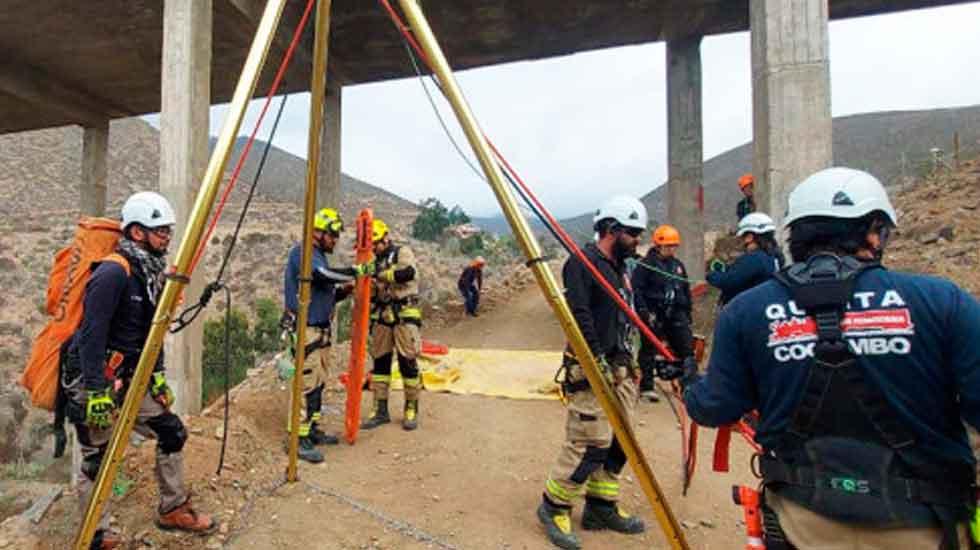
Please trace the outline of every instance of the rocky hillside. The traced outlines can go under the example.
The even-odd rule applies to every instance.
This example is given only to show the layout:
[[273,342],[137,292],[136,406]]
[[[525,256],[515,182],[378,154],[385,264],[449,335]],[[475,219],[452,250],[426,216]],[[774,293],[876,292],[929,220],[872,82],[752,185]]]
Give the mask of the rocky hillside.
[[[834,164],[871,171],[889,185],[901,187],[903,174],[910,180],[923,175],[928,162],[930,149],[936,147],[945,150],[948,161],[952,156],[954,132],[959,132],[963,158],[980,153],[980,105],[965,108],[873,113],[834,118],[833,128]],[[751,142],[705,161],[704,168],[705,212],[709,230],[725,228],[734,223],[735,206],[741,196],[736,184],[737,177],[752,170],[752,144]],[[643,197],[652,219],[662,224],[667,218],[666,187],[660,186]],[[591,214],[584,214],[564,221],[567,228],[582,236],[590,233]],[[903,169],[903,153],[905,157],[905,165]]]
[[[0,203],[0,289],[0,349],[0,466],[30,459],[45,439],[46,414],[30,413],[24,394],[14,383],[29,354],[31,342],[46,321],[44,306],[48,272],[55,252],[71,240],[78,215],[82,131],[75,126],[0,136],[0,195],[8,199]],[[250,312],[257,298],[281,299],[281,277],[287,250],[300,239],[302,208],[300,202],[305,176],[305,161],[274,147],[225,279],[233,293],[234,307]],[[408,238],[409,226],[417,214],[417,206],[391,193],[345,175],[342,183],[341,210],[346,220],[353,220],[358,210],[368,205],[391,226],[395,240],[412,246],[420,260],[421,291],[432,323],[448,322],[463,315],[455,282],[468,259],[434,243],[424,243]],[[109,216],[117,216],[122,202],[132,191],[156,188],[158,180],[159,140],[157,130],[138,118],[113,121],[110,130],[109,187]],[[233,195],[195,277],[213,280],[238,216],[245,190],[243,186]],[[514,273],[527,270],[512,263],[506,250],[488,266],[486,281],[491,294],[525,276]],[[354,237],[349,231],[336,252],[337,263],[350,262]],[[243,181],[252,181],[254,166],[264,145],[258,142],[245,168]],[[488,295],[488,307],[503,300]],[[212,305],[208,315],[215,315],[219,308]]]

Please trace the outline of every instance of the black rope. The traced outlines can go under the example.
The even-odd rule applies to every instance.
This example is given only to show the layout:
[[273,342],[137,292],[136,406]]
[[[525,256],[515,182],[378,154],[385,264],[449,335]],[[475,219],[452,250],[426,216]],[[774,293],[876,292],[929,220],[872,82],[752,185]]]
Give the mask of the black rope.
[[197,303],[186,308],[175,321],[175,326],[170,329],[170,333],[177,333],[190,325],[207,306],[215,291],[223,287],[222,279],[235,247],[248,210],[252,201],[269,153],[288,98],[288,93],[283,97],[266,143],[247,197],[241,211],[229,244],[214,282],[206,285]]
[[225,455],[228,435],[230,402],[230,378],[231,374],[230,363],[230,333],[232,302],[232,296],[229,288],[221,284],[221,288],[225,290],[226,308],[225,318],[224,351],[224,396],[225,400],[224,409],[222,440],[218,466],[217,465],[216,475],[221,475]]

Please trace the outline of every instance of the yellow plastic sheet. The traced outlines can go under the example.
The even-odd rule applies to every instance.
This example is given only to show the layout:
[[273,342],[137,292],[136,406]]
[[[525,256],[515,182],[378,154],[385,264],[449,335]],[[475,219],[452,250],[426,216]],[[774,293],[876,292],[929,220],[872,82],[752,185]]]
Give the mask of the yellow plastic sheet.
[[[520,399],[558,399],[554,377],[562,359],[562,352],[480,349],[451,349],[449,354],[440,356],[421,356],[419,363],[424,386],[429,391],[463,394],[475,394]],[[402,389],[402,382],[397,369],[393,369],[392,389]]]

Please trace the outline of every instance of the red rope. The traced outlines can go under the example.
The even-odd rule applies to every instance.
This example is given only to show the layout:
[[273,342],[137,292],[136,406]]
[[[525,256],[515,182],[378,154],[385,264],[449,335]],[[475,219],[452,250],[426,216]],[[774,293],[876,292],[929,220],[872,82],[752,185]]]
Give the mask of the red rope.
[[257,120],[227,184],[220,201],[211,220],[204,238],[200,241],[200,245],[189,267],[187,275],[192,274],[209,242],[228,199],[237,182],[244,164],[247,159],[259,129],[275,95],[279,88],[296,49],[316,0],[309,0],[305,10],[298,24],[288,48],[278,69],[267,97]]
[[[677,361],[676,357],[640,318],[585,255],[559,223],[542,204],[517,172],[500,152],[489,138],[484,134],[485,139],[503,168],[511,175],[566,246],[579,261],[583,263],[603,289],[616,303],[649,342],[654,345],[667,361]],[[682,452],[685,472],[685,491],[693,475],[696,463],[697,424],[690,421],[677,390],[681,419]],[[431,71],[432,67],[427,56],[401,18],[387,0],[380,0],[396,27]],[[741,419],[732,426],[758,454],[763,450],[754,440],[755,431]]]

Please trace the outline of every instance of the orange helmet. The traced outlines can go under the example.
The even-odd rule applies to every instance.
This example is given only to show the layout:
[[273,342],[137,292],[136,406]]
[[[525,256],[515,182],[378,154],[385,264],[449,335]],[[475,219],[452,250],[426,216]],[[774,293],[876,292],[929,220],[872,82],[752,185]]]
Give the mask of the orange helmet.
[[752,174],[747,173],[742,176],[738,179],[738,184],[741,190],[748,186],[754,184],[754,178]]
[[660,225],[655,231],[652,238],[655,245],[679,245],[681,241],[679,232],[675,227],[668,225]]

